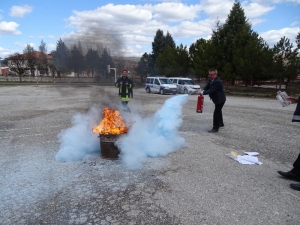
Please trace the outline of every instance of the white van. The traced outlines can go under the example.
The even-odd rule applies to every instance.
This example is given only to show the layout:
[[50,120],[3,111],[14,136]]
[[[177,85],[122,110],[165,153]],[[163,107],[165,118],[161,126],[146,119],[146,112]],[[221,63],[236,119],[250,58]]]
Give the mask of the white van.
[[177,93],[177,89],[176,85],[174,85],[170,79],[165,77],[148,77],[147,76],[145,89],[147,93],[151,93],[151,92],[155,93],[166,94],[170,93],[175,95]]
[[200,85],[195,84],[192,80],[193,79],[188,78],[176,77],[172,77],[170,78],[172,82],[172,83],[176,85],[177,87],[177,91],[178,93],[193,94],[197,94],[195,93],[200,92]]

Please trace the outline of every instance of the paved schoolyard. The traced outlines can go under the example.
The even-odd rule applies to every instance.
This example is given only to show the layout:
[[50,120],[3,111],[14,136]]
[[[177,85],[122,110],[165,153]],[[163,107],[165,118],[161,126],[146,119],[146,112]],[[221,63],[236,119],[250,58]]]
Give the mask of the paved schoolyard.
[[[188,96],[182,110],[182,123],[178,134],[185,139],[186,145],[178,150],[161,157],[149,157],[140,169],[130,170],[118,160],[109,160],[101,158],[99,154],[87,159],[71,162],[56,161],[55,157],[60,148],[58,136],[62,131],[72,127],[72,118],[78,114],[88,116],[91,108],[101,109],[105,106],[118,102],[116,88],[93,85],[58,85],[0,86],[0,198],[0,224],[168,224],[231,224],[286,224],[291,225],[300,224],[299,206],[300,202],[300,193],[289,188],[290,181],[280,178],[276,170],[288,171],[300,151],[298,123],[290,123],[295,106],[281,107],[274,95],[274,99],[227,96],[227,101],[223,110],[225,126],[217,135],[206,132],[211,129],[213,105],[205,95],[204,112],[200,114],[195,112],[197,96]],[[166,100],[175,96],[169,95],[147,94],[143,88],[134,89],[134,97],[130,103],[132,115],[147,118],[157,112]],[[259,158],[263,165],[242,165],[227,156],[232,151],[242,154],[246,151],[255,151],[260,153]]]

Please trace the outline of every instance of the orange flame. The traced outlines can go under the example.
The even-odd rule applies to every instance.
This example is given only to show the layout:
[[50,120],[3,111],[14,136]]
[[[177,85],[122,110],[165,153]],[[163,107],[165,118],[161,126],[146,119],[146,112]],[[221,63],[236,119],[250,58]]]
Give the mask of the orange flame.
[[108,108],[104,108],[102,112],[104,117],[103,119],[98,126],[93,126],[93,131],[94,133],[107,134],[112,134],[116,135],[125,133],[129,130],[128,129],[123,121],[123,119],[120,115],[120,112],[116,110]]

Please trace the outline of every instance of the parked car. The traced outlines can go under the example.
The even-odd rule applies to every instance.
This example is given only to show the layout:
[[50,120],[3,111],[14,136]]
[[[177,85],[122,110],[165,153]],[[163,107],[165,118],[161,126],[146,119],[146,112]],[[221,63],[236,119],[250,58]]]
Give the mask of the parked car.
[[12,71],[8,71],[8,75],[12,76],[17,75],[17,73]]
[[194,83],[192,79],[190,78],[189,78],[174,77],[170,78],[173,84],[175,84],[177,87],[177,92],[180,93],[190,94],[195,94],[201,90],[200,85]]
[[151,93],[151,92],[155,93],[166,94],[170,93],[175,95],[177,93],[177,89],[176,85],[174,85],[170,79],[165,77],[147,77],[146,82],[145,89],[147,93]]

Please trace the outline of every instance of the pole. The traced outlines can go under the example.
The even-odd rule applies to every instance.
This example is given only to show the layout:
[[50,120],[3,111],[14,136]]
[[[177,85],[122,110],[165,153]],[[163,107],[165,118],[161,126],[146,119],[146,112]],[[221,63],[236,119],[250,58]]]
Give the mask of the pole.
[[116,68],[110,68],[113,69],[115,72],[115,83],[117,81],[116,76]]
[[115,83],[117,81],[116,72],[116,68],[110,68],[110,70],[114,70],[115,72]]
[[110,73],[110,70],[114,70],[115,72],[115,83],[117,81],[116,74],[116,68],[110,68],[110,65],[107,65],[107,72]]

